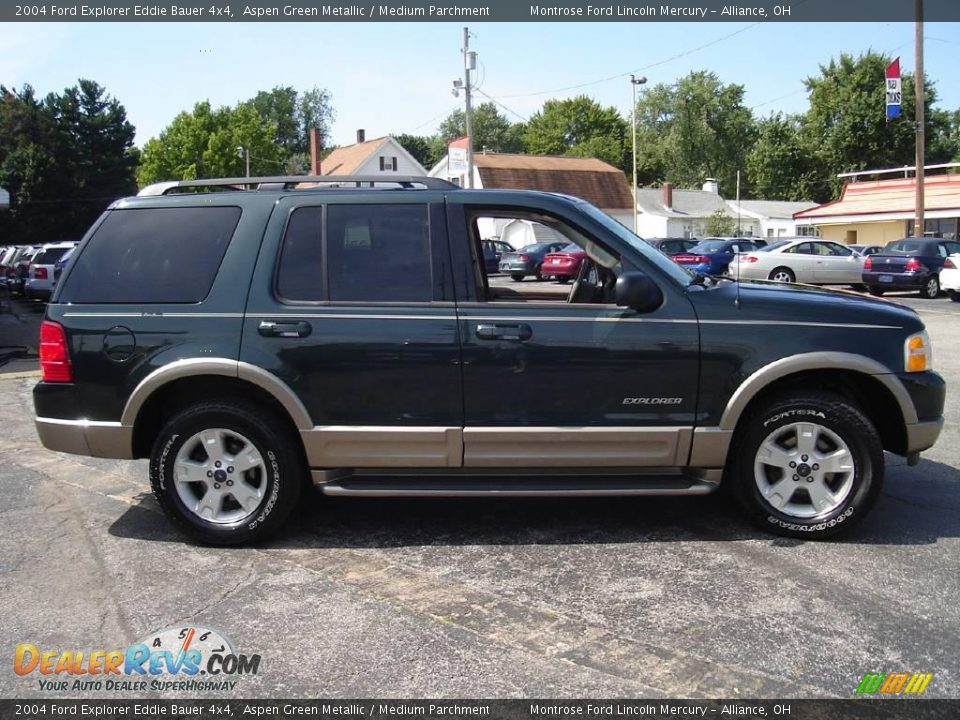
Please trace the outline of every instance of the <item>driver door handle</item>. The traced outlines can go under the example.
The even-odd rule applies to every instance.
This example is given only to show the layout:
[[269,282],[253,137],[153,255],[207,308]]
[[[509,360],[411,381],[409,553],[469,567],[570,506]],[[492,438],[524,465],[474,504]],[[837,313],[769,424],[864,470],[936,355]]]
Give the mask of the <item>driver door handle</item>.
[[484,340],[497,340],[519,342],[526,341],[532,337],[532,328],[528,325],[524,323],[506,324],[488,324],[482,323],[477,325],[475,333],[478,338]]

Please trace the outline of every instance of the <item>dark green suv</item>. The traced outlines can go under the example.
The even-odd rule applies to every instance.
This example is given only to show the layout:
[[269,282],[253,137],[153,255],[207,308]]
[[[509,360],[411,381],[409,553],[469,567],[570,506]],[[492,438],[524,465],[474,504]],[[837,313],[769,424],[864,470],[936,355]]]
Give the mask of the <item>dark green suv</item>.
[[[798,537],[828,537],[860,520],[881,492],[885,450],[916,460],[941,432],[944,382],[931,368],[931,344],[916,312],[884,301],[801,286],[700,277],[681,268],[602,212],[577,198],[539,192],[468,190],[431,178],[241,178],[165,183],[113,204],[88,232],[48,306],[41,339],[42,378],[34,393],[38,432],[48,449],[113,458],[150,458],[151,483],[162,508],[184,531],[204,542],[230,544],[260,539],[283,524],[310,480],[328,495],[424,496],[553,495],[699,495],[728,482],[751,517],[773,532]],[[486,273],[481,239],[502,233],[578,245],[586,254],[573,283],[513,282]]]

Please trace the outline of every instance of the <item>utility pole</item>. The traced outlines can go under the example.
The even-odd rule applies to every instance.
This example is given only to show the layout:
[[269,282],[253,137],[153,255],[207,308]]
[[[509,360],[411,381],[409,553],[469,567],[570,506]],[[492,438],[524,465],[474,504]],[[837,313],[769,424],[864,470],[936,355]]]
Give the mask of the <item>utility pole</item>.
[[632,187],[633,209],[633,233],[638,235],[637,189],[637,143],[636,120],[636,89],[638,85],[646,84],[647,79],[643,76],[637,77],[631,74],[630,79],[632,90],[631,123],[632,125]]
[[246,177],[250,177],[250,156],[249,149],[244,146],[237,146],[236,151],[239,158],[245,158],[246,170]]
[[925,112],[924,103],[925,99],[923,57],[923,0],[915,0],[915,67],[916,109],[915,113],[916,135],[916,170],[915,174],[916,188],[915,202],[916,206],[914,225],[914,236],[920,238],[924,237],[925,223],[924,173],[925,153]]
[[467,188],[473,188],[473,175],[474,171],[473,152],[472,103],[471,93],[472,89],[471,76],[471,70],[476,66],[476,54],[469,51],[469,28],[464,26],[463,31],[464,86],[465,96],[465,124],[467,140],[466,156],[467,164]]

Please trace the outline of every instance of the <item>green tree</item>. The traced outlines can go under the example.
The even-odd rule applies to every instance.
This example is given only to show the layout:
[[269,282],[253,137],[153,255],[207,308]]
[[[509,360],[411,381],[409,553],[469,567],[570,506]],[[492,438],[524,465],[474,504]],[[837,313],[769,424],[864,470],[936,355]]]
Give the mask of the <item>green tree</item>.
[[704,234],[713,237],[727,237],[732,235],[734,230],[734,219],[725,213],[722,209],[718,209],[705,220],[704,225]]
[[629,160],[628,125],[613,106],[605,108],[595,101],[585,96],[579,96],[571,99],[546,101],[541,109],[530,119],[525,128],[524,137],[527,153],[543,155],[564,155],[599,158],[621,169],[627,169]]
[[[837,196],[842,182],[834,176],[839,173],[860,170],[896,167],[915,164],[915,77],[907,72],[902,75],[903,100],[901,118],[886,119],[884,71],[892,59],[884,54],[868,52],[858,57],[843,54],[826,65],[820,65],[820,76],[807,78],[805,82],[809,95],[809,108],[804,118],[803,129],[804,141],[817,159],[819,175],[825,183],[815,199],[821,201]],[[931,164],[951,160],[950,119],[949,113],[932,108],[937,99],[934,83],[927,78],[925,82],[926,163]]]
[[141,185],[164,180],[245,175],[245,150],[250,154],[251,175],[274,175],[287,170],[287,148],[277,142],[277,130],[274,122],[263,118],[251,103],[241,103],[232,108],[224,107],[213,109],[207,100],[196,104],[191,112],[181,112],[159,136],[148,141],[143,147],[138,179]]
[[[511,123],[505,116],[501,114],[493,102],[484,102],[473,109],[473,142],[474,150],[479,152],[485,149],[493,152],[514,153],[523,151],[523,123]],[[446,146],[450,141],[466,135],[465,112],[458,109],[446,117],[440,124],[438,133],[433,142],[435,151],[442,146],[440,157],[446,154]]]
[[110,202],[135,190],[134,173],[138,157],[133,147],[134,127],[127,121],[124,107],[95,82],[80,79],[77,85],[57,94],[51,93],[40,103],[30,85],[18,91],[0,87],[0,185],[12,192],[11,210],[0,214],[0,230],[5,241],[23,242],[78,238]]
[[818,166],[813,150],[803,141],[801,116],[789,115],[785,116],[778,113],[757,122],[757,139],[747,154],[746,163],[747,183],[755,197],[771,200],[807,200],[819,194],[818,186],[822,186],[822,180],[818,175]]
[[[680,187],[699,187],[707,177],[718,180],[722,194],[731,194],[735,188],[737,170],[745,167],[747,150],[753,142],[756,131],[752,113],[743,105],[744,87],[736,84],[724,85],[713,72],[697,71],[690,74],[671,85],[661,84],[645,89],[636,107],[638,160],[638,180],[643,183],[669,181]],[[741,194],[748,195],[748,188],[744,185]]]

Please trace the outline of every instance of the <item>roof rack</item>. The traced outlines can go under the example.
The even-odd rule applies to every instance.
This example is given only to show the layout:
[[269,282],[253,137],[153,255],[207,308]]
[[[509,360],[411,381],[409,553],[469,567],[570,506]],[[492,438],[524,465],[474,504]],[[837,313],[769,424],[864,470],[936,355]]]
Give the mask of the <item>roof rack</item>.
[[162,182],[149,185],[140,190],[137,195],[141,197],[166,195],[183,188],[214,187],[254,190],[276,190],[291,189],[298,184],[307,183],[320,183],[342,188],[342,183],[346,183],[348,187],[360,187],[367,183],[392,183],[406,189],[419,186],[425,189],[436,189],[443,190],[460,189],[458,185],[439,178],[420,176],[345,175],[344,175],[291,175],[283,176],[216,178]]

